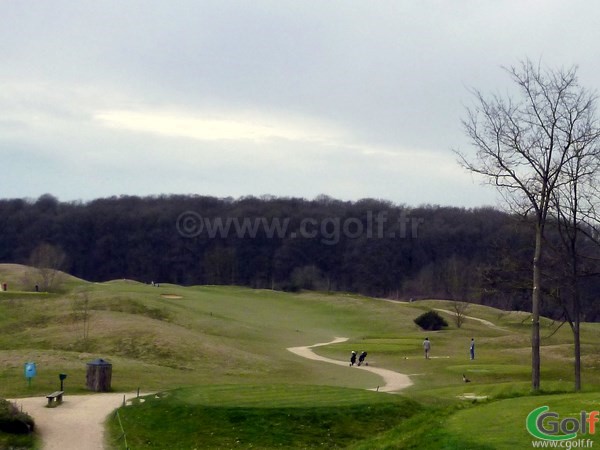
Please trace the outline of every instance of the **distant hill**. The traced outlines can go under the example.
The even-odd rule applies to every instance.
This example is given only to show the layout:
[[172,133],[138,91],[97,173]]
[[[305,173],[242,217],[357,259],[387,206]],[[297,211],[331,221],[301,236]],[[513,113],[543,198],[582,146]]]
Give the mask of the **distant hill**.
[[[16,291],[29,292],[34,292],[36,283],[36,269],[30,266],[19,264],[12,264],[0,263],[0,288],[6,283],[8,292]],[[88,283],[81,279],[58,269],[57,274],[58,274],[55,288],[59,291],[66,289],[66,287],[81,283]]]

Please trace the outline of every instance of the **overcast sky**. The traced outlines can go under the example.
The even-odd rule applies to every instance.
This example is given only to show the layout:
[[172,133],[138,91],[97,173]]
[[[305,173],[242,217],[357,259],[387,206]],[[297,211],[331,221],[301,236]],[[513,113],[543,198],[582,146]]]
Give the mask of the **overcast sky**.
[[222,197],[266,194],[312,198],[322,193],[340,199],[380,198],[415,206],[427,203],[470,207],[500,204],[496,192],[459,167],[452,149],[470,150],[460,123],[466,105],[472,104],[469,87],[488,92],[505,92],[511,86],[502,66],[515,65],[527,57],[551,67],[578,65],[581,84],[590,89],[600,88],[600,3],[596,0],[449,0],[445,1],[265,0],[142,0],[0,0],[0,198],[33,197],[49,192],[62,200],[86,200],[114,195],[197,194]]

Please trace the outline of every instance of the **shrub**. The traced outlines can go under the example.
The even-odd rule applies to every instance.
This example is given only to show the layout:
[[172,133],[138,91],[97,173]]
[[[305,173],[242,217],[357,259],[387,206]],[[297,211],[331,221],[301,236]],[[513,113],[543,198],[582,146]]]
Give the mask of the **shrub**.
[[13,434],[27,434],[33,432],[33,420],[29,414],[22,412],[13,404],[7,400],[0,399],[0,431]]
[[429,311],[414,319],[414,322],[420,327],[425,330],[430,330],[435,331],[448,326],[448,324],[443,317],[440,316],[437,312],[433,311]]

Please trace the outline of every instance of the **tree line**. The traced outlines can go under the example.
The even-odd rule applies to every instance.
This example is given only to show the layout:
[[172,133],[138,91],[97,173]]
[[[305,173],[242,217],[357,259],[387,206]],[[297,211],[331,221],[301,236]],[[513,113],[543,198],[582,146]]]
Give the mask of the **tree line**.
[[[222,284],[294,291],[305,289],[350,292],[399,299],[442,298],[485,304],[508,310],[530,310],[530,267],[534,249],[531,225],[521,217],[488,207],[470,209],[429,205],[411,207],[375,199],[343,201],[324,196],[313,199],[265,197],[221,198],[193,195],[177,195],[146,197],[124,196],[99,199],[87,202],[62,202],[49,194],[33,199],[0,199],[0,261],[39,265],[40,246],[49,245],[59,249],[61,268],[71,274],[93,282],[127,278],[147,282],[186,284]],[[544,276],[548,280],[541,307],[543,314],[559,319],[564,316],[564,308],[555,294],[563,284],[563,261],[558,253],[553,261],[549,258]],[[582,285],[581,311],[585,320],[600,321],[600,314],[593,305],[598,285],[597,277],[589,276]],[[556,233],[547,233],[548,242],[558,244],[558,227]],[[597,253],[597,247],[589,243],[588,254]]]

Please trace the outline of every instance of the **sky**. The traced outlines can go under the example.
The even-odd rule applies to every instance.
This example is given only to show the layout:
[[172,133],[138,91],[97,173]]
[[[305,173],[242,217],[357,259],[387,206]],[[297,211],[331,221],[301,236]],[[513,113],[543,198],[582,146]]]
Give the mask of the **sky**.
[[66,202],[122,195],[200,194],[219,197],[274,196],[313,198],[323,194],[346,201],[373,197],[411,206],[427,204],[464,207],[501,206],[501,197],[481,180],[459,166],[455,150],[470,154],[473,150],[460,124],[467,106],[474,104],[473,88],[489,94],[509,92],[511,82],[504,69],[528,58],[550,68],[578,66],[580,84],[594,91],[600,87],[600,2],[593,0],[397,0],[393,1],[337,0],[161,0],[0,0],[0,198],[35,198],[47,192]]

